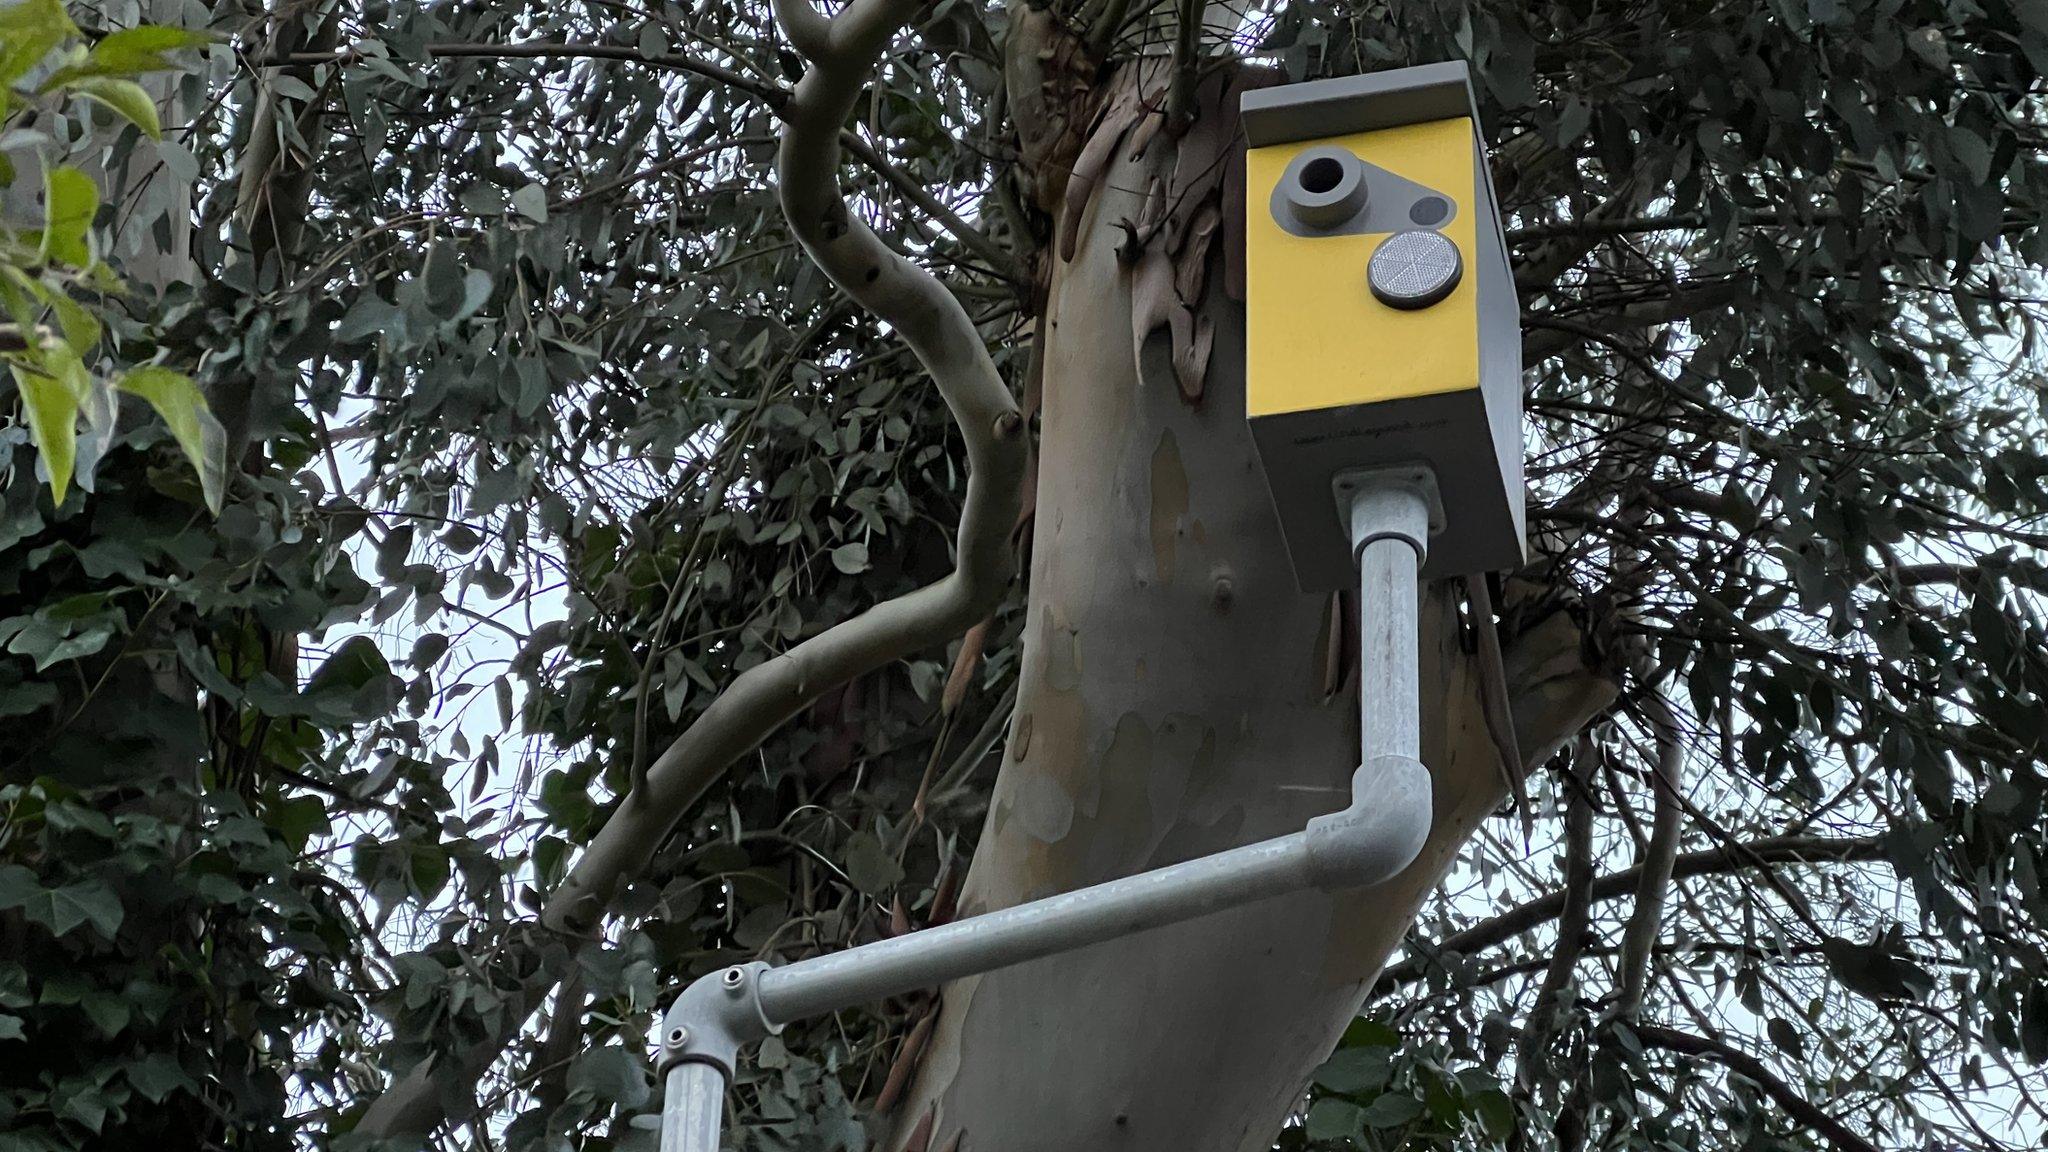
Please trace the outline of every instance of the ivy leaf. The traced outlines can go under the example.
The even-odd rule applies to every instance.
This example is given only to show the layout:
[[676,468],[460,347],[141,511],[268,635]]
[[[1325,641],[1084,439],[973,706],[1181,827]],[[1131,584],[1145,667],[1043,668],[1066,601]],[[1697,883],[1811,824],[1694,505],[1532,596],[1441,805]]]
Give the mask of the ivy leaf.
[[124,1066],[123,1071],[128,1082],[139,1094],[153,1102],[160,1102],[175,1090],[196,1088],[196,1084],[170,1053],[156,1052]]
[[0,866],[0,910],[19,908],[27,919],[49,928],[54,936],[61,937],[88,922],[106,939],[113,939],[123,919],[123,908],[113,892],[97,880],[82,881],[59,888],[45,888],[34,872],[21,865]]
[[41,252],[44,258],[80,267],[90,266],[92,259],[88,235],[100,203],[99,189],[88,176],[75,167],[60,165],[47,170],[45,176],[45,210]]
[[217,516],[221,511],[226,481],[225,435],[196,384],[187,376],[162,366],[144,366],[124,373],[115,379],[116,388],[145,400],[161,415],[182,451],[195,468],[207,506]]

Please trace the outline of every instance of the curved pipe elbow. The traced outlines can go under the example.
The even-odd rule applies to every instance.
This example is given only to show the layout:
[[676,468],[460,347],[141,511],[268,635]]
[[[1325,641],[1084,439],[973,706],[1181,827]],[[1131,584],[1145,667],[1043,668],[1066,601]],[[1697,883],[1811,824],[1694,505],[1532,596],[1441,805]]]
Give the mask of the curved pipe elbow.
[[1419,760],[1398,756],[1380,756],[1364,764],[1355,776],[1352,803],[1346,809],[1309,820],[1305,830],[1310,877],[1316,887],[1327,890],[1374,886],[1385,882],[1405,870],[1419,855],[1429,835],[1433,814],[1432,782],[1427,769]]

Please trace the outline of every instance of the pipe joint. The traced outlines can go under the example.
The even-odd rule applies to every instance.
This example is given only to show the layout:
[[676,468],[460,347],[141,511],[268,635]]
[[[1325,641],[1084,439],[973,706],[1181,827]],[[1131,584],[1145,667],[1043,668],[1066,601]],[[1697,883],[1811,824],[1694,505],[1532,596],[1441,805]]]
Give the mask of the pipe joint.
[[1432,822],[1432,782],[1426,767],[1413,757],[1386,755],[1368,761],[1354,773],[1352,802],[1346,809],[1309,820],[1305,830],[1309,874],[1316,887],[1327,890],[1374,886],[1397,876],[1418,857],[1427,839]]
[[691,1060],[716,1065],[729,1080],[734,1073],[738,1049],[781,1032],[783,1027],[768,1018],[759,995],[760,977],[771,967],[762,961],[716,970],[695,980],[677,996],[663,1017],[657,1071],[663,1075],[677,1064]]
[[1360,562],[1366,547],[1380,539],[1398,539],[1412,547],[1418,569],[1426,558],[1430,536],[1443,528],[1442,506],[1434,474],[1428,467],[1418,464],[1397,467],[1347,470],[1337,474],[1331,483],[1351,541],[1354,562]]

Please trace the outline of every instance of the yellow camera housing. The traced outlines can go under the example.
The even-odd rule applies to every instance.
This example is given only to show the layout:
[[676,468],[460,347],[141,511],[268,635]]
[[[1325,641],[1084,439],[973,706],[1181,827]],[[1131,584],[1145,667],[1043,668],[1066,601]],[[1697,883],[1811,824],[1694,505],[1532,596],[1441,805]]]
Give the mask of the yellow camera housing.
[[1433,472],[1443,518],[1433,532],[1424,576],[1445,576],[1516,567],[1524,558],[1519,310],[1466,67],[1448,63],[1249,91],[1241,105],[1247,140],[1247,414],[1300,584],[1308,592],[1351,587],[1356,570],[1333,485],[1340,473],[1420,465]]

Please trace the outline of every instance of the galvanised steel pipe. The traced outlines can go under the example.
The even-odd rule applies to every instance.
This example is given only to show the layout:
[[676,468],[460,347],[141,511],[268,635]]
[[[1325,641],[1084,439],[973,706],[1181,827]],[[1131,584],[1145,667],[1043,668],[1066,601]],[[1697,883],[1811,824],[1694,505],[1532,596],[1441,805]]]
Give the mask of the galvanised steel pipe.
[[1295,833],[1190,861],[769,970],[758,980],[762,1013],[774,1026],[903,994],[1156,927],[1184,921],[1311,886],[1310,862],[1306,837]]
[[728,1075],[723,1069],[709,1063],[686,1061],[669,1066],[665,1074],[660,1146],[667,1152],[714,1152],[718,1149]]
[[1412,863],[1428,836],[1432,785],[1419,759],[1418,573],[1427,545],[1431,509],[1429,475],[1413,468],[1339,478],[1361,580],[1361,764],[1354,774],[1351,805],[1311,821],[1303,831],[1037,901],[776,968],[760,963],[730,967],[689,984],[664,1017],[660,1065],[665,1085],[662,1152],[717,1152],[724,1091],[740,1048],[777,1032],[786,1024],[1312,887],[1331,889],[1368,886],[1385,881]]

